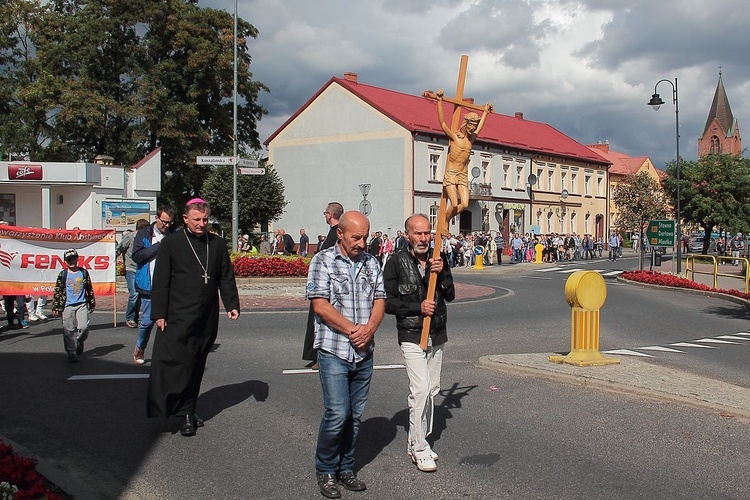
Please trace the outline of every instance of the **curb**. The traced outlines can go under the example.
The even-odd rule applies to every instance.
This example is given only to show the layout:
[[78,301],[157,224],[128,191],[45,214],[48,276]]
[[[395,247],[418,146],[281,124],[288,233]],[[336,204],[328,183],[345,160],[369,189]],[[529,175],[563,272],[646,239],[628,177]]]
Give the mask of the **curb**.
[[31,458],[37,461],[36,471],[70,497],[76,500],[98,500],[98,498],[91,492],[83,487],[72,479],[69,474],[66,474],[49,463],[23,446],[8,438],[0,435],[0,439],[13,448],[13,452],[20,456]]
[[[740,408],[668,392],[653,388],[647,388],[607,378],[601,378],[581,373],[562,373],[537,367],[493,360],[491,354],[479,358],[477,366],[494,370],[521,375],[525,375],[584,387],[588,387],[618,393],[630,394],[662,401],[669,401],[697,408],[719,411],[722,416],[739,418],[750,422],[750,409]],[[548,356],[548,354],[540,353],[540,355]],[[579,368],[571,366],[571,370]],[[600,369],[605,367],[594,367]],[[551,366],[555,365],[550,361]]]
[[619,277],[616,279],[619,282],[641,287],[676,291],[696,295],[705,296],[722,299],[742,305],[747,309],[750,309],[750,300],[743,299],[735,296],[718,292],[692,289],[689,288],[675,287],[640,282]]

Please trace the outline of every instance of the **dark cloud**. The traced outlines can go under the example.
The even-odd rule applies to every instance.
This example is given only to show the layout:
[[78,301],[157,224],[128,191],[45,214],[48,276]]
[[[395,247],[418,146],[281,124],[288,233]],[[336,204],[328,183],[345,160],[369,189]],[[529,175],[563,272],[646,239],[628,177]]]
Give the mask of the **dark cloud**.
[[524,68],[537,65],[547,37],[556,33],[557,29],[549,19],[536,19],[534,5],[540,2],[529,3],[515,0],[477,2],[457,16],[440,31],[439,42],[444,48],[465,53],[481,50],[496,55],[499,61],[513,68]]

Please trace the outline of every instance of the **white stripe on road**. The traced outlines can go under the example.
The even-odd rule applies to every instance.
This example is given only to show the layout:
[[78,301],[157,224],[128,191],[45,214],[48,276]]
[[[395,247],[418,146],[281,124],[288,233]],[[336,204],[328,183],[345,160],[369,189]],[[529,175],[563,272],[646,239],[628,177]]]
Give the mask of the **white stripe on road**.
[[750,332],[739,332],[737,333],[733,334],[736,335],[750,336]]
[[750,338],[744,337],[740,337],[732,335],[724,335],[720,336],[715,337],[721,339],[734,340],[741,340],[746,341],[750,340]]
[[617,350],[603,351],[604,354],[614,354],[634,356],[647,357],[654,357],[654,356],[647,354],[625,349],[619,349]]
[[560,273],[567,273],[571,274],[578,271],[582,271],[585,269],[579,268],[573,268],[571,269],[570,268],[560,271]]
[[551,267],[553,268],[540,269],[536,271],[539,272],[546,272],[557,271],[565,268],[561,267]]
[[710,338],[704,338],[702,339],[697,339],[693,342],[717,343],[715,344],[732,344],[736,345],[739,343],[723,340],[714,339]]
[[682,353],[685,351],[676,350],[678,349],[673,349],[668,347],[660,346],[646,346],[644,347],[638,347],[635,349],[643,350],[658,351],[665,352]]
[[145,379],[149,378],[149,373],[143,374],[118,374],[96,375],[77,375],[69,377],[67,380],[73,381],[76,380],[100,380],[123,379]]
[[[295,374],[314,373],[318,373],[318,369],[314,370],[310,368],[303,369],[291,369],[283,370],[281,374]],[[401,364],[393,364],[389,365],[376,365],[372,368],[376,370],[393,369],[398,369],[405,368],[405,365]]]
[[617,270],[619,271],[612,271],[604,273],[600,273],[604,276],[613,276],[621,274],[624,271],[620,270]]
[[680,343],[676,343],[670,344],[670,345],[678,347],[688,347],[703,348],[716,349],[716,347],[712,346],[703,345],[699,344],[695,344],[686,342],[678,342]]

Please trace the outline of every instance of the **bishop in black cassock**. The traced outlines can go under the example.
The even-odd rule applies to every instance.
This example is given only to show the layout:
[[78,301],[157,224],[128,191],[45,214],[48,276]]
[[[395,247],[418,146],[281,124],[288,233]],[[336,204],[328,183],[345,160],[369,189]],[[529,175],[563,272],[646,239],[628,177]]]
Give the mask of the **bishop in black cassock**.
[[[195,434],[195,426],[202,426],[202,421],[195,422],[195,408],[208,355],[217,337],[219,314],[219,293],[230,319],[239,317],[239,300],[234,273],[224,239],[207,231],[208,209],[204,202],[198,209],[185,210],[186,227],[164,239],[157,254],[151,293],[152,304],[151,315],[159,328],[155,337],[148,391],[148,417],[161,417],[180,416],[184,421],[181,430],[183,435]],[[203,216],[206,223],[196,226],[194,221]],[[158,320],[163,320],[163,331]],[[189,217],[195,219],[191,225]]]

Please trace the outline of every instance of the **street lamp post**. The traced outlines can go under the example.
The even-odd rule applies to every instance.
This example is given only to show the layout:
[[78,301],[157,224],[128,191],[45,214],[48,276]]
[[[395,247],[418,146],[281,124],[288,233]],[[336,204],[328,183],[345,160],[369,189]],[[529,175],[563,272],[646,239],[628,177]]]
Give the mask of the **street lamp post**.
[[679,108],[678,95],[677,78],[675,78],[673,83],[670,79],[663,79],[657,82],[651,100],[646,104],[651,105],[656,112],[664,102],[656,91],[659,84],[663,82],[667,82],[672,86],[673,94],[673,103],[675,107],[676,167],[676,226],[677,248],[676,257],[677,255],[677,275],[681,274],[681,248],[682,244],[680,207],[681,209],[680,182],[680,165],[679,142],[680,135],[679,130]]
[[238,164],[238,136],[237,124],[238,116],[238,50],[237,46],[238,26],[238,14],[237,10],[238,4],[237,0],[234,1],[234,12],[233,27],[234,35],[233,58],[233,159],[233,163],[232,167],[233,177],[232,220],[232,249],[238,252],[239,214],[238,187]]

